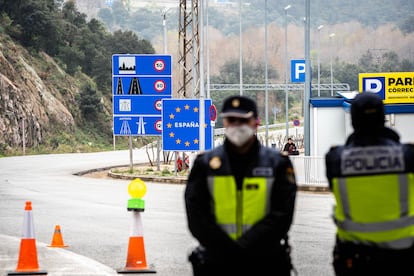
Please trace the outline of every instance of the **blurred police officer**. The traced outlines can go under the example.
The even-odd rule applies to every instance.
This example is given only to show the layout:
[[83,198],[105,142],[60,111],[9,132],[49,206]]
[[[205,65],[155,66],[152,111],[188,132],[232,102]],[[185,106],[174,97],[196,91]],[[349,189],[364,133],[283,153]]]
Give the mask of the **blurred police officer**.
[[287,154],[282,154],[274,149],[262,146],[256,136],[258,121],[257,107],[252,99],[242,96],[234,96],[224,99],[221,115],[225,129],[225,139],[224,144],[197,156],[189,176],[185,192],[185,200],[189,230],[201,245],[193,251],[190,257],[195,275],[291,275],[290,249],[287,239],[293,217],[297,187],[293,167]]
[[384,126],[385,120],[384,106],[381,98],[374,93],[362,92],[351,101],[351,118],[354,131],[348,138],[344,146],[332,147],[326,155],[327,178],[336,200],[336,206],[334,212],[334,220],[337,226],[336,243],[333,254],[333,265],[337,275],[414,275],[414,267],[412,263],[414,259],[413,243],[414,239],[414,146],[400,143],[398,134],[392,130]]

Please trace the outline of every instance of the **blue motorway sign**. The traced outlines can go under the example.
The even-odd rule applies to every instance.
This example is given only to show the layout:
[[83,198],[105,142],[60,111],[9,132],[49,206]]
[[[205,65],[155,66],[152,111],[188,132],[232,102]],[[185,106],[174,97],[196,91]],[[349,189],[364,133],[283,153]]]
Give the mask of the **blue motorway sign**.
[[120,136],[160,136],[162,132],[162,128],[161,117],[157,116],[114,116],[114,133]]
[[147,95],[137,96],[136,98],[132,98],[127,95],[120,95],[114,98],[113,107],[114,114],[121,115],[128,115],[128,116],[140,114],[143,115],[157,115],[161,118],[162,103],[162,99],[167,98],[171,98],[170,94],[167,97]]
[[112,69],[113,75],[162,75],[171,76],[172,72],[171,59],[171,55],[164,55],[138,54],[134,55],[130,54],[117,54],[112,56],[112,63],[113,67]]
[[205,130],[204,145],[205,145],[204,149],[207,150],[212,148],[213,134],[210,116],[209,114],[211,105],[212,105],[211,99],[204,99],[204,123],[200,123],[200,99],[163,99],[162,104],[162,143],[164,151],[196,151],[200,150],[200,133],[199,128],[203,126]]
[[157,125],[161,120],[162,98],[171,98],[172,90],[172,81],[171,76],[172,70],[171,55],[143,55],[117,54],[112,56],[112,89],[113,101],[114,135],[161,135],[161,125]]
[[133,95],[137,96],[142,95],[171,95],[172,87],[171,77],[140,77],[118,76],[113,78],[113,95]]

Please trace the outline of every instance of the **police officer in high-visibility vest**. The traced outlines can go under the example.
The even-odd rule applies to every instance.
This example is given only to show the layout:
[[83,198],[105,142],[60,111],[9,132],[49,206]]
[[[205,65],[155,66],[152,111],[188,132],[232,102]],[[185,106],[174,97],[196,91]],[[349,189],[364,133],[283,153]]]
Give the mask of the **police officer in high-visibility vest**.
[[288,232],[292,223],[297,188],[293,166],[287,154],[260,144],[256,136],[258,117],[256,104],[251,98],[237,95],[224,99],[221,115],[225,129],[225,139],[224,144],[197,156],[190,172],[185,191],[185,202],[189,229],[191,233],[200,244],[189,256],[195,276],[208,275],[291,275],[292,266],[290,258],[290,247],[288,243]]
[[351,102],[351,118],[354,131],[347,139],[344,146],[332,147],[325,156],[327,177],[336,201],[333,217],[337,228],[336,243],[333,252],[333,265],[336,275],[414,275],[414,146],[410,144],[401,144],[398,133],[385,126],[385,115],[383,101],[377,94],[370,92],[361,92]]

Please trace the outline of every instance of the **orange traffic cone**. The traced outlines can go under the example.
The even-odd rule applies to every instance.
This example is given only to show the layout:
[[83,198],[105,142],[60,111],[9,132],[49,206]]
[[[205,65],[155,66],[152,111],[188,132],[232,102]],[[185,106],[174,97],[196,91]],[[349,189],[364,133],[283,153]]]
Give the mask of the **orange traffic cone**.
[[128,252],[126,264],[125,268],[116,272],[120,273],[156,273],[156,271],[150,269],[147,265],[145,253],[143,234],[143,230],[141,217],[139,211],[133,211],[133,222],[131,228],[131,234],[129,239]]
[[51,244],[47,246],[50,247],[68,247],[68,246],[64,244],[62,236],[61,231],[60,225],[56,225],[55,228],[54,233]]
[[16,270],[8,273],[8,275],[43,275],[48,273],[45,271],[40,271],[39,268],[37,257],[36,241],[34,235],[34,228],[32,210],[31,201],[26,201],[24,218],[23,225],[23,236],[20,245],[19,258]]

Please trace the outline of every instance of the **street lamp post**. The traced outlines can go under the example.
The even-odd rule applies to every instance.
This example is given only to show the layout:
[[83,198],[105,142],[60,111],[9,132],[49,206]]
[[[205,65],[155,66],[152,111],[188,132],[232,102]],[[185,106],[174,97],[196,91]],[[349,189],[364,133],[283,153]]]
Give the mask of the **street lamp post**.
[[166,16],[168,9],[166,10],[164,10],[163,15],[163,23],[162,21],[163,29],[163,53],[166,54],[167,52],[167,35],[166,20]]
[[240,95],[243,95],[243,75],[242,56],[242,0],[239,0],[239,38],[240,36],[239,43],[239,67],[240,89]]
[[[200,94],[199,115],[199,119],[200,125],[205,122],[205,105],[204,107],[206,93],[205,95],[204,68],[204,32],[205,28],[204,23],[204,10],[203,0],[201,3],[198,8],[199,8],[199,30],[200,28],[199,35],[199,53],[200,59],[199,57],[200,75]],[[199,131],[199,135],[200,139],[199,144],[199,149],[202,153],[205,149],[205,128],[200,126]]]
[[[162,23],[163,27],[163,53],[166,54],[167,52],[167,33],[166,18],[167,12],[170,10],[168,9],[164,9],[162,15],[163,19]],[[160,171],[160,158],[161,146],[161,142],[159,137],[157,137],[157,171]],[[176,161],[175,159],[175,163],[176,165]]]
[[268,33],[267,26],[267,0],[265,0],[265,35],[264,33],[265,39],[265,65],[265,125],[266,129],[265,134],[265,145],[268,146],[268,121],[268,58],[267,53],[268,47],[267,49],[268,40],[268,36],[267,38]]
[[319,25],[317,29],[318,31],[318,46],[317,55],[318,61],[317,59],[318,67],[318,97],[320,97],[320,33],[321,29],[325,26],[324,25],[320,25],[320,27]]
[[288,138],[289,134],[289,125],[288,106],[288,88],[287,90],[288,82],[288,58],[287,39],[287,25],[288,27],[287,20],[288,11],[291,7],[291,5],[287,5],[284,9],[285,13],[285,101],[286,129],[286,139]]
[[331,33],[329,36],[330,42],[330,76],[331,92],[331,96],[333,96],[333,75],[332,58],[332,54],[333,56],[332,49],[332,41],[331,41],[332,39],[335,35],[335,33]]
[[[205,25],[205,37],[206,57],[206,94],[208,100],[211,96],[210,95],[210,59],[209,54],[210,56],[209,37],[209,16],[208,9],[209,11],[208,1],[206,1],[205,6],[206,4],[205,11],[205,16],[206,20]],[[214,147],[214,142],[213,145]]]
[[[311,74],[305,74],[305,80],[304,111],[304,142],[305,156],[310,156],[310,102],[311,80]],[[310,46],[309,48],[310,42],[310,0],[306,0],[305,3],[306,16],[305,37],[305,55],[306,65],[305,72],[311,72],[310,65]]]

